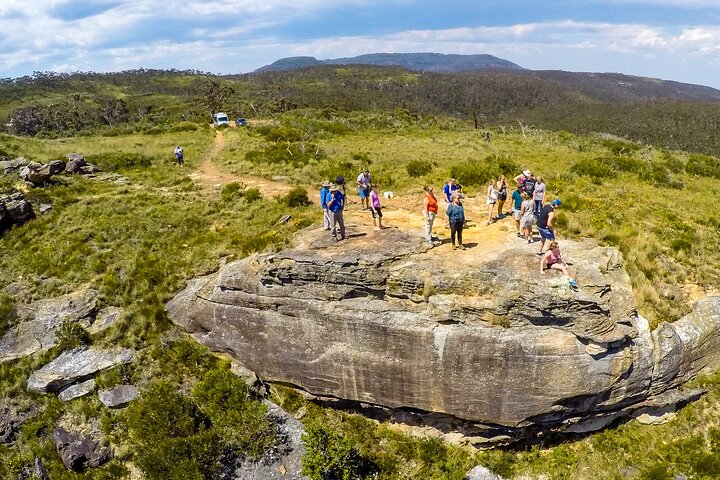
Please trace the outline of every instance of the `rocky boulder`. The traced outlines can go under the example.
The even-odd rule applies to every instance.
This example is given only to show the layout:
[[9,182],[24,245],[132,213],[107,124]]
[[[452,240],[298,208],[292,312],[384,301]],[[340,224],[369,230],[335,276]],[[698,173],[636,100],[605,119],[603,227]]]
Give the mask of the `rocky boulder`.
[[69,154],[65,157],[69,160],[68,161],[65,167],[65,173],[72,174],[79,174],[88,175],[96,173],[98,170],[97,166],[94,165],[87,162],[83,155],[72,153],[74,154]]
[[71,432],[61,427],[57,427],[53,433],[53,438],[58,453],[67,469],[76,472],[83,472],[87,469],[97,467],[109,461],[112,457],[110,449],[106,447],[102,447],[97,441],[91,438],[75,432]]
[[132,363],[134,355],[134,350],[118,348],[107,350],[100,350],[92,348],[81,347],[64,352],[55,359],[30,375],[27,382],[27,389],[41,394],[57,392],[65,387],[91,379],[94,375],[103,370],[122,364]]
[[7,404],[0,404],[0,444],[8,444],[13,442],[16,438],[19,432],[20,425],[35,415],[36,409],[32,408],[28,410],[21,412],[17,409]]
[[24,195],[18,192],[8,195],[0,196],[0,234],[14,225],[21,225],[36,217],[31,204],[25,200]]
[[17,306],[18,316],[27,320],[10,328],[0,340],[0,363],[19,358],[49,349],[57,343],[56,331],[64,321],[77,321],[87,328],[91,325],[93,316],[96,309],[98,291],[87,289],[55,298],[40,300],[31,304],[21,304]]
[[107,408],[118,408],[126,406],[129,403],[137,398],[140,394],[139,388],[133,385],[119,385],[111,389],[100,391],[98,394],[99,399]]
[[532,246],[518,246],[512,232],[504,242],[460,251],[430,247],[421,241],[421,233],[389,229],[367,238],[361,236],[335,244],[322,229],[310,229],[299,234],[295,247],[278,253],[258,254],[224,266],[219,272],[193,281],[166,306],[171,319],[213,350],[226,352],[264,381],[288,383],[319,397],[343,399],[411,415],[449,430],[461,431],[477,443],[506,441],[549,429],[562,432],[593,431],[638,409],[695,399],[699,392],[685,392],[679,387],[699,372],[720,365],[720,298],[706,299],[688,317],[650,332],[647,321],[638,316],[629,281],[617,250],[588,243],[563,242],[564,255],[571,260],[581,286],[576,292],[554,271],[541,276]]

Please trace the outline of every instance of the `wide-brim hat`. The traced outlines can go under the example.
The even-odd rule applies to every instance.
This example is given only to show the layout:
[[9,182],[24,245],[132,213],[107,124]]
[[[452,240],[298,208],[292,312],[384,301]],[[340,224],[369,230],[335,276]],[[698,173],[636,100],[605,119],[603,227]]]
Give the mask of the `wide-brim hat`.
[[524,170],[523,173],[525,176],[531,176],[532,174],[533,173],[529,170]]
[[331,187],[332,185],[332,183],[328,180],[324,180],[326,181],[323,181],[321,186],[324,187]]
[[329,189],[331,192],[335,191],[339,191],[339,189],[337,185],[332,185],[332,183],[329,187]]

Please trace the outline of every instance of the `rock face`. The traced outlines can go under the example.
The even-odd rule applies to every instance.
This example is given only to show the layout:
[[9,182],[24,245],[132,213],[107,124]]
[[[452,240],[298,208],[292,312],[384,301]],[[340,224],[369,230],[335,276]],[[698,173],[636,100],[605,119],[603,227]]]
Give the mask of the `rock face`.
[[54,393],[70,385],[88,380],[97,373],[103,370],[117,365],[131,363],[135,351],[128,349],[98,350],[91,348],[82,347],[64,352],[54,360],[44,366],[40,370],[36,371],[28,378],[27,389],[39,393]]
[[111,459],[111,451],[106,447],[102,447],[93,439],[74,432],[70,432],[58,426],[53,433],[53,439],[56,445],[56,449],[67,469],[76,472],[82,472],[89,468],[97,467],[105,463]]
[[478,442],[506,440],[548,429],[564,432],[592,431],[642,408],[659,407],[695,398],[699,392],[682,392],[678,387],[702,370],[720,365],[720,298],[710,298],[698,304],[693,314],[650,332],[647,321],[637,315],[628,279],[616,249],[563,241],[564,256],[572,260],[581,287],[571,291],[566,280],[551,272],[540,276],[538,259],[527,245],[517,246],[510,237],[501,248],[476,246],[465,251],[433,249],[420,241],[421,233],[388,229],[371,237],[330,244],[324,230],[301,231],[296,247],[276,254],[259,254],[224,266],[218,273],[192,281],[166,306],[171,319],[213,350],[227,353],[264,380],[294,385],[317,396],[351,400],[363,404],[429,415],[451,430],[460,430]]
[[19,317],[28,319],[11,328],[0,340],[0,363],[22,357],[51,348],[57,341],[56,330],[65,321],[75,321],[89,327],[96,308],[98,291],[88,289],[51,299],[41,300],[28,305],[19,305],[17,308]]
[[126,405],[137,398],[140,394],[139,388],[133,385],[119,385],[111,389],[100,391],[98,394],[99,399],[107,408],[115,408],[122,407]]
[[26,201],[22,193],[18,192],[8,195],[0,196],[0,234],[14,225],[22,225],[35,217],[32,205]]

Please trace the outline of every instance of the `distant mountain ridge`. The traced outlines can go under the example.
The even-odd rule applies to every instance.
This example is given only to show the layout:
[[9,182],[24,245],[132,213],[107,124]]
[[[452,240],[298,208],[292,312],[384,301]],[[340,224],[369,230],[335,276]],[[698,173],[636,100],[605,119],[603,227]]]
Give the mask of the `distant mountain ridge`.
[[333,59],[319,60],[314,57],[308,56],[289,57],[280,59],[270,64],[257,69],[253,73],[284,71],[322,65],[332,65],[355,64],[383,66],[398,66],[412,71],[446,73],[491,69],[516,70],[524,70],[524,68],[512,62],[487,54],[462,55],[458,54],[423,53],[374,53],[356,56]]

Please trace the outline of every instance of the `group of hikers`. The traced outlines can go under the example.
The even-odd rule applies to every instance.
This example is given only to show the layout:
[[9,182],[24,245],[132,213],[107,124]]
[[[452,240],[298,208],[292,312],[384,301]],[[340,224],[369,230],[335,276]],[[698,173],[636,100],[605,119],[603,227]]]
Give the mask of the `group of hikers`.
[[[526,170],[512,179],[514,188],[512,192],[504,174],[489,181],[486,189],[487,221],[488,225],[509,216],[514,217],[518,237],[530,244],[534,242],[533,227],[537,227],[540,238],[536,254],[540,257],[540,271],[543,275],[547,269],[560,271],[567,277],[571,288],[577,288],[577,283],[571,274],[556,240],[554,223],[557,209],[563,204],[559,198],[545,204],[547,190],[543,177],[535,177],[530,170]],[[338,176],[334,185],[329,181],[323,182],[320,194],[320,201],[324,214],[324,228],[330,232],[336,242],[346,239],[343,211],[347,200],[344,177]],[[450,238],[453,249],[466,250],[462,237],[466,222],[463,204],[464,195],[462,187],[455,178],[450,178],[443,188],[443,199],[445,203],[445,226],[450,229]],[[356,179],[358,193],[363,210],[371,210],[374,230],[382,230],[382,208],[377,186],[373,184],[368,169],[364,169]],[[436,245],[432,233],[433,225],[440,208],[433,186],[425,186],[423,198],[424,238],[431,247]],[[504,212],[509,197],[510,210]],[[543,250],[548,241],[548,251]]]

